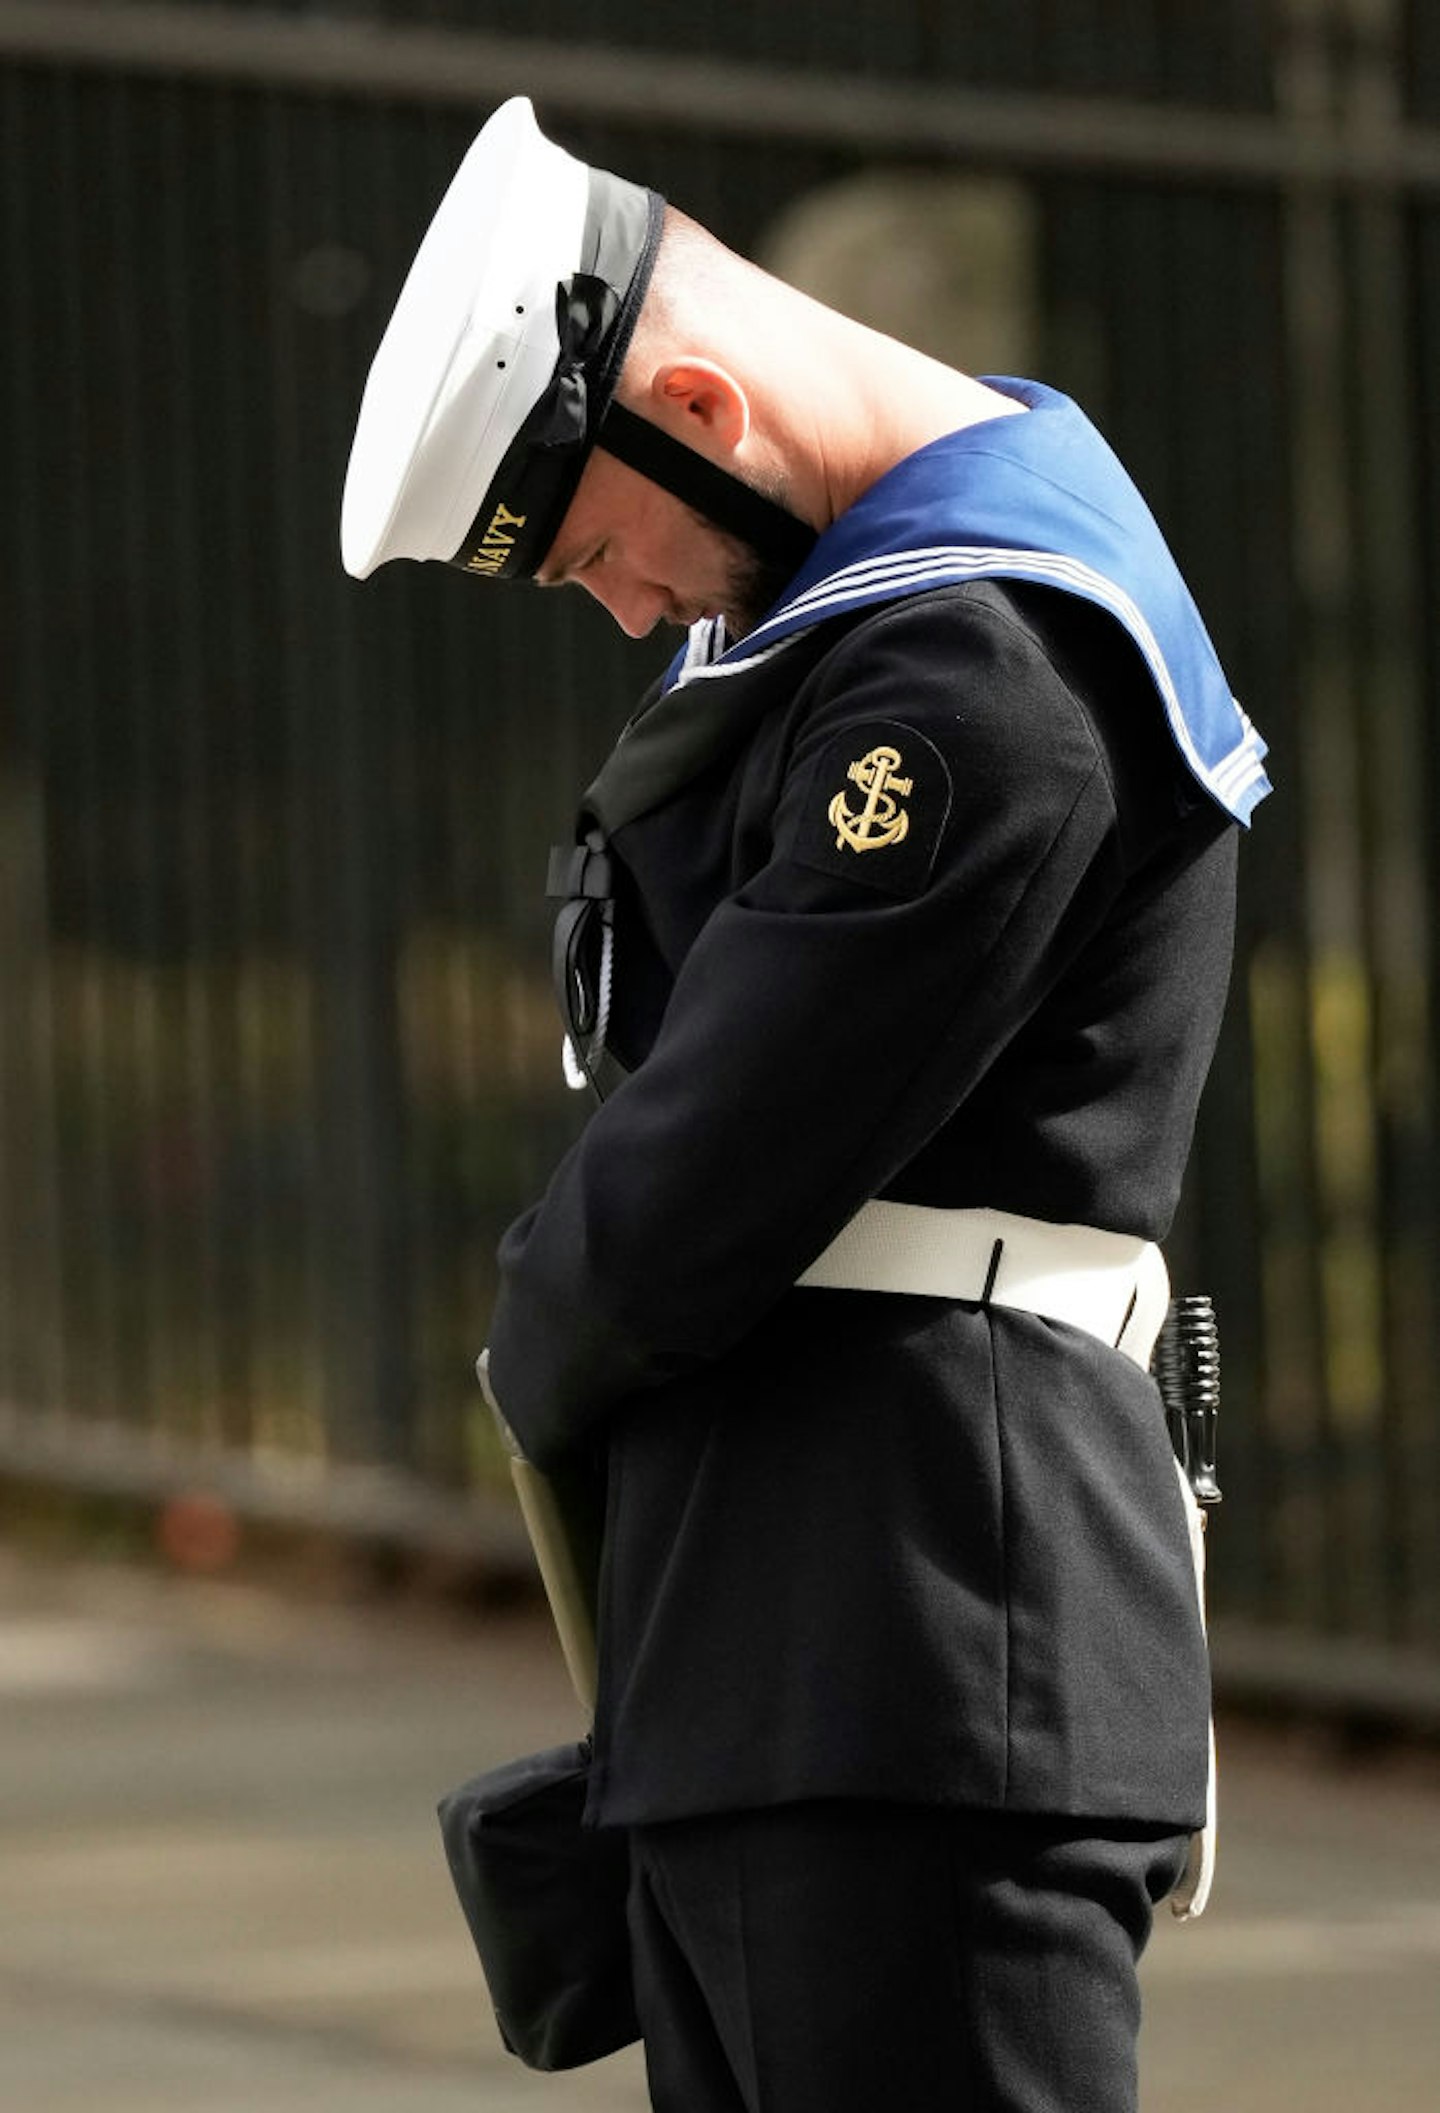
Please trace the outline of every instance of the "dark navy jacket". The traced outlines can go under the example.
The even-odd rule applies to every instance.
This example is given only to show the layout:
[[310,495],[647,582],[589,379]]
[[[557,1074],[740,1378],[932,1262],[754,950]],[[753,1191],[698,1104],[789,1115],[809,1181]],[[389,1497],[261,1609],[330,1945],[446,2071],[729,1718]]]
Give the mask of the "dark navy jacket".
[[631,1069],[501,1248],[502,1289],[490,1336],[490,1379],[525,1449],[539,1464],[584,1463],[607,1483],[593,1817],[629,1823],[815,1796],[852,1795],[1198,1825],[1205,1807],[1207,1674],[1181,1504],[1157,1390],[1133,1362],[1072,1327],[972,1303],[792,1287],[808,1263],[870,1196],[943,1206],[982,1205],[1162,1239],[1171,1220],[1228,981],[1236,828],[1183,762],[1134,642],[1106,611],[1053,587],[984,579],[844,612],[733,675],[705,754],[617,805],[613,1048]]

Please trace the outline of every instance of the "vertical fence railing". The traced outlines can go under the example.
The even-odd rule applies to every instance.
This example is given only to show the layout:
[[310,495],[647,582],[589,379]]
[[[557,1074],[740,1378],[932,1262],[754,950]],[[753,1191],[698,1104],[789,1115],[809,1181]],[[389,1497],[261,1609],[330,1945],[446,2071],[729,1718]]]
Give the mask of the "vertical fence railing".
[[1433,1381],[1440,1279],[1435,1082],[1436,615],[1424,587],[1440,551],[1439,44],[1424,10],[1388,0],[1290,0],[1273,10],[1156,0],[1121,47],[1095,11],[1030,3],[969,10],[963,49],[945,8],[851,9],[840,44],[801,11],[728,12],[723,66],[696,10],[678,43],[638,14],[630,55],[575,49],[602,29],[588,0],[534,7],[529,47],[474,36],[464,7],[341,9],[0,4],[0,425],[10,503],[0,516],[0,854],[0,1384],[8,1430],[128,1428],[258,1458],[379,1464],[450,1490],[483,1481],[491,1455],[469,1371],[490,1295],[493,1244],[580,1119],[560,1087],[546,982],[542,858],[635,692],[635,658],[592,611],[475,594],[432,568],[350,584],[335,556],[337,498],[360,379],[416,235],[483,109],[526,79],[578,152],[643,175],[747,249],[794,198],[876,161],[1002,167],[1027,184],[1037,211],[1046,374],[1084,398],[1137,470],[1194,581],[1245,700],[1273,739],[1279,788],[1250,844],[1235,1000],[1207,1100],[1174,1258],[1183,1279],[1215,1290],[1226,1332],[1228,1497],[1215,1574],[1221,1610],[1265,1625],[1440,1648],[1440,1444]]

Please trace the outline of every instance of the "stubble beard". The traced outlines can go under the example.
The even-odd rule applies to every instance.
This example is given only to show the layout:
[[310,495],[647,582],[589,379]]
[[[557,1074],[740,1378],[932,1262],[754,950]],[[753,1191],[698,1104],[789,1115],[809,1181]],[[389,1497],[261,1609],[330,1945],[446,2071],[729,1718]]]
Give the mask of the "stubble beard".
[[[721,551],[723,578],[723,612],[728,640],[737,642],[757,627],[788,587],[797,570],[793,565],[767,557],[752,542],[718,526],[691,508],[692,518],[717,538]],[[765,493],[781,505],[786,502],[782,493],[775,489]]]
[[764,557],[755,547],[736,541],[727,588],[726,613],[727,632],[732,639],[741,639],[756,627],[779,599],[794,576],[794,568]]

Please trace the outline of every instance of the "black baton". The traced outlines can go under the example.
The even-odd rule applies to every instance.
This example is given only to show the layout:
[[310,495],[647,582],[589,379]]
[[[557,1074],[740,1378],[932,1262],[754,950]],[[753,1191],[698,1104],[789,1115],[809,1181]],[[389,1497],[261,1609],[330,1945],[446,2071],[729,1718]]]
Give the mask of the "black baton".
[[1218,1331],[1211,1299],[1203,1294],[1173,1299],[1158,1337],[1152,1367],[1167,1413],[1172,1443],[1198,1504],[1209,1507],[1220,1502],[1222,1494],[1216,1478],[1219,1377]]

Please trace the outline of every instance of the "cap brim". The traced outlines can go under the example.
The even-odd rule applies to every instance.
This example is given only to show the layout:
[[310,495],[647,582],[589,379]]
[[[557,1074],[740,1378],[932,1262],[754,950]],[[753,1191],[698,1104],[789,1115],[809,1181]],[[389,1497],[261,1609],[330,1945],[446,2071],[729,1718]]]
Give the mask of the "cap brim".
[[588,170],[539,131],[529,99],[516,97],[495,113],[472,144],[423,238],[369,373],[347,471],[341,515],[341,555],[347,572],[360,579],[391,558],[447,559],[459,545],[509,444],[549,382],[558,347],[554,313],[554,287],[578,267],[588,199]]

